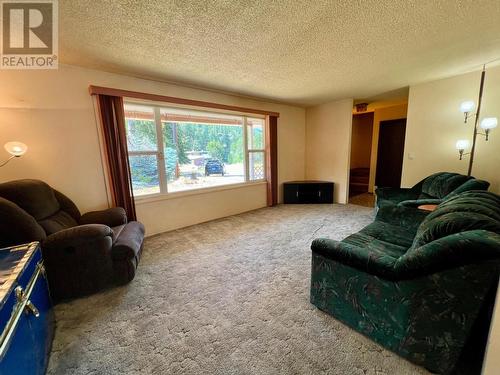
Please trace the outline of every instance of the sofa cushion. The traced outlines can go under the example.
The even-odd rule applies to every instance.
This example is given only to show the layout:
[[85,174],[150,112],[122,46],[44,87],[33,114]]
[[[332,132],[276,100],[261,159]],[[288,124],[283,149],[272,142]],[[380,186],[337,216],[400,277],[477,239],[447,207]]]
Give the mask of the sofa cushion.
[[466,181],[466,182],[459,186],[450,193],[447,197],[447,198],[453,196],[454,196],[467,191],[478,190],[483,191],[487,191],[490,185],[490,183],[486,181],[473,178]]
[[450,235],[467,231],[471,231],[477,229],[481,229],[492,232],[500,233],[500,222],[493,220],[489,216],[475,213],[459,212],[453,212],[442,215],[438,218],[422,224],[414,241],[414,247],[419,247],[436,240]]
[[495,194],[482,191],[473,191],[460,194],[447,200],[437,207],[438,208],[426,217],[419,227],[413,242],[413,249],[414,249],[441,238],[457,233],[474,230],[484,230],[500,234],[500,203],[498,198]]
[[405,253],[409,246],[402,246],[394,242],[396,241],[386,241],[372,236],[365,232],[359,232],[349,236],[341,242],[354,246],[367,249],[369,253],[379,256],[389,256],[397,259],[398,258]]
[[47,184],[41,181],[25,179],[26,180],[18,180],[0,184],[0,196],[12,202],[13,202],[24,210],[38,221],[45,219],[57,213],[60,209],[59,203],[55,196],[53,189]]
[[139,222],[133,221],[119,228],[113,228],[113,231],[117,231],[119,233],[114,242],[111,252],[112,257],[114,260],[129,259],[139,255],[142,247],[145,231],[143,224]]
[[422,185],[422,190],[419,199],[434,198],[443,198],[468,180],[472,179],[473,177],[463,175],[455,173],[445,172],[441,172],[430,176],[426,178]]
[[65,211],[60,210],[53,215],[45,219],[38,222],[43,228],[48,236],[59,231],[73,227],[78,225],[74,218]]
[[[490,192],[486,192],[481,190],[471,191],[464,192],[458,195],[449,197],[440,205],[440,208],[451,206],[467,204],[468,205],[472,205],[471,208],[476,207],[476,209],[481,209],[487,207],[494,212],[497,212],[500,204],[500,196]],[[475,200],[476,197],[479,200]]]
[[399,247],[408,248],[412,245],[412,242],[415,235],[415,231],[410,230],[404,227],[400,226],[393,225],[385,222],[379,221],[375,221],[364,228],[358,233],[372,238],[383,242],[393,244]]

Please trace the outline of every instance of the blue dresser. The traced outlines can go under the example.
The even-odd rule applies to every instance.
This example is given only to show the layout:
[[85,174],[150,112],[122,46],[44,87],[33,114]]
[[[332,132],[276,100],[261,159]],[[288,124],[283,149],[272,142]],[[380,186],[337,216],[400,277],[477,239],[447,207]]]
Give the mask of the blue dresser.
[[54,332],[54,315],[47,282],[43,265],[41,250],[38,243],[29,244],[0,250],[0,371],[0,375],[11,375],[24,374],[28,375],[45,374],[47,366]]

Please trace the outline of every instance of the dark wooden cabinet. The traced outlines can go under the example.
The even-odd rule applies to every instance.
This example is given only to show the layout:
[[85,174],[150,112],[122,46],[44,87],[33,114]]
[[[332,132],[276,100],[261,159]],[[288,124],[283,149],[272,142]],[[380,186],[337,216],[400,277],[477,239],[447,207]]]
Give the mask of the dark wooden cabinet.
[[291,181],[284,183],[284,204],[324,203],[333,203],[334,183],[326,181]]

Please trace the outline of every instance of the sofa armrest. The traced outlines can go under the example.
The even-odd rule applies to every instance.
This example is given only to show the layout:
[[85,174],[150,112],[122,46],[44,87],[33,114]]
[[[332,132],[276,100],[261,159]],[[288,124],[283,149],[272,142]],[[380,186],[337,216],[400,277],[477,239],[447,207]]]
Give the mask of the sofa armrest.
[[430,199],[425,199],[407,200],[403,201],[398,204],[400,206],[416,208],[421,205],[438,205],[443,202],[443,199],[442,199],[428,198]]
[[416,249],[411,249],[404,255],[397,260],[394,266],[396,274],[401,275],[401,279],[409,279],[424,276],[470,264],[479,263],[495,259],[500,260],[500,235],[486,230],[472,230],[446,236],[426,244]]
[[402,205],[387,205],[389,206],[384,206],[379,209],[376,216],[376,221],[381,221],[389,224],[403,227],[410,230],[416,231],[421,223],[430,212],[418,209],[413,207],[409,207]]
[[80,220],[80,224],[102,224],[111,227],[122,225],[127,223],[127,216],[125,210],[121,207],[113,207],[115,208],[104,209],[106,210],[88,212],[81,216]]
[[419,195],[419,191],[414,188],[401,188],[383,187],[375,189],[376,203],[376,207],[381,207],[389,204],[397,204],[402,201],[408,200],[417,199]]
[[379,197],[386,199],[405,198],[411,199],[418,196],[419,192],[413,188],[402,188],[384,187],[380,187],[375,190],[375,194]]
[[87,225],[81,225],[56,232],[47,237],[43,243],[43,249],[49,249],[71,247],[76,247],[87,243],[96,241],[109,236],[112,241],[113,232],[109,226],[98,224],[89,224]]
[[394,278],[394,264],[397,258],[379,253],[371,252],[367,249],[346,243],[324,238],[319,238],[312,241],[311,248],[313,253],[354,268],[364,272],[385,278],[390,279]]

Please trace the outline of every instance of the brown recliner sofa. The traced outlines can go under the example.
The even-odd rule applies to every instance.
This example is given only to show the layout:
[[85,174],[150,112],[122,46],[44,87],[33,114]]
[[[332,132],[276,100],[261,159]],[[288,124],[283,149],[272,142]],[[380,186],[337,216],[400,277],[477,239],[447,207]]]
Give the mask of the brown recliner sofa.
[[141,254],[145,231],[143,224],[136,221],[128,222],[124,209],[119,207],[90,212],[82,215],[74,203],[66,196],[40,180],[18,180],[0,184],[0,248],[40,240],[52,297],[55,301],[87,295],[114,284],[125,284],[134,278]]

